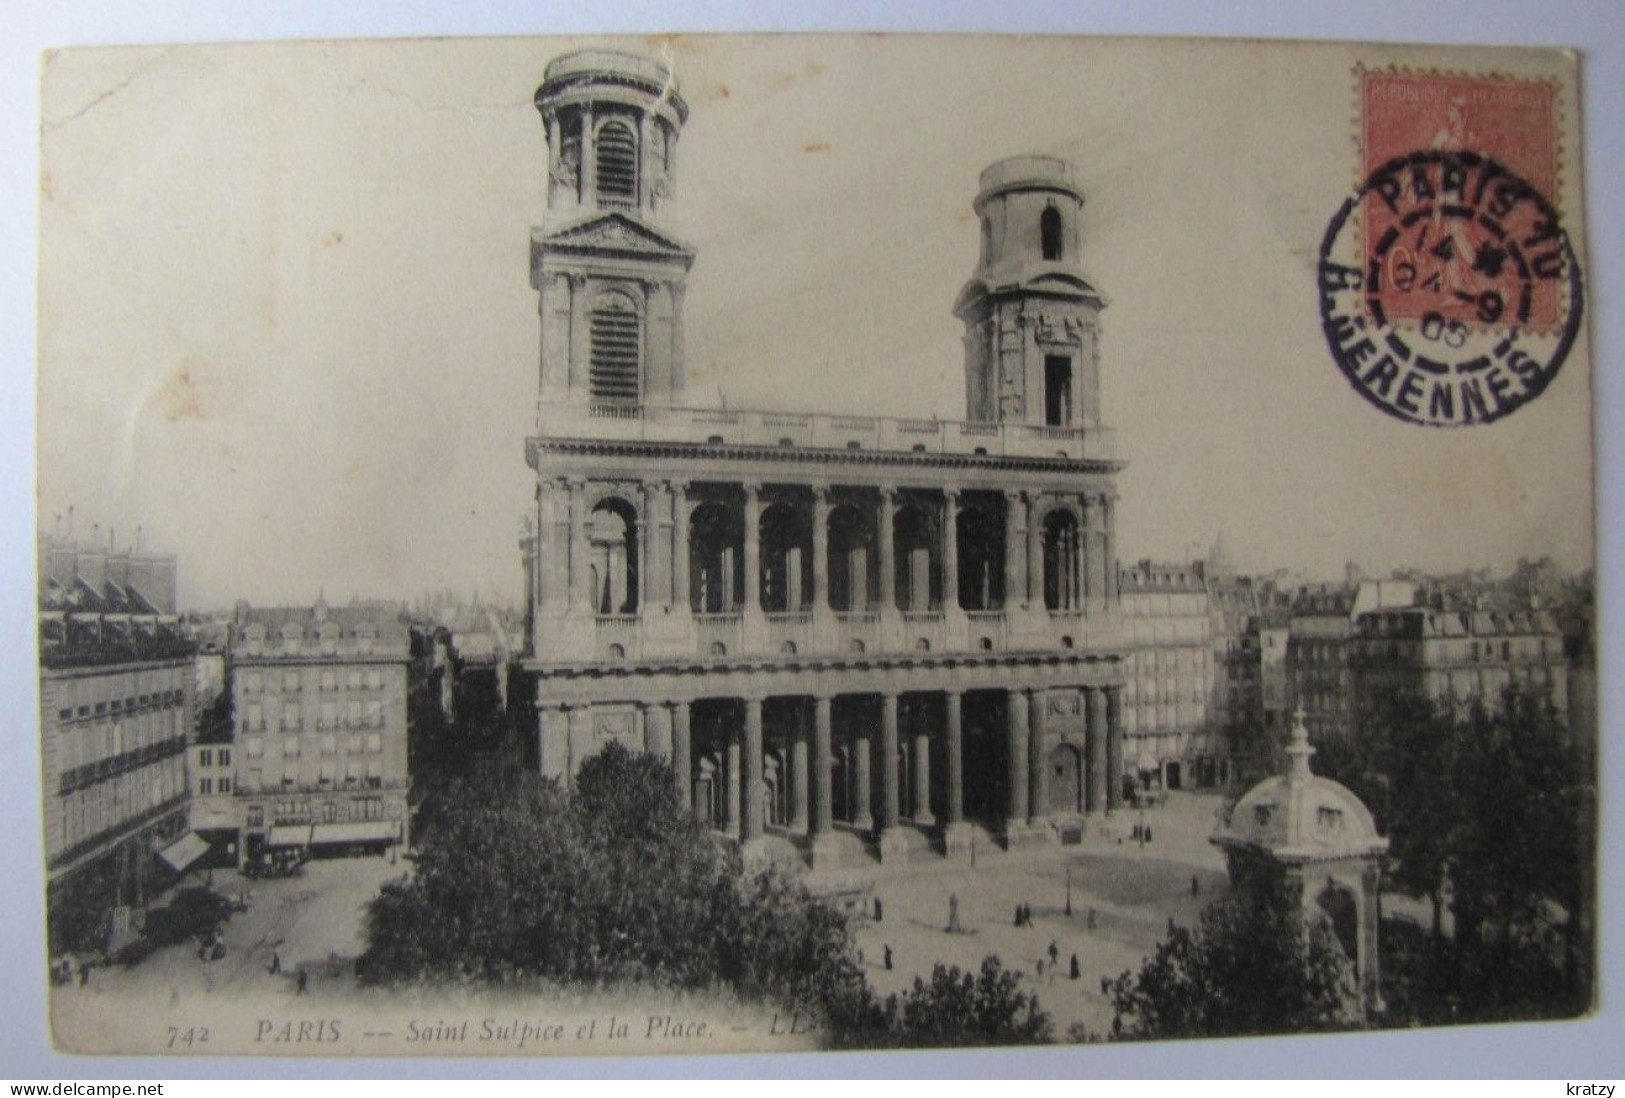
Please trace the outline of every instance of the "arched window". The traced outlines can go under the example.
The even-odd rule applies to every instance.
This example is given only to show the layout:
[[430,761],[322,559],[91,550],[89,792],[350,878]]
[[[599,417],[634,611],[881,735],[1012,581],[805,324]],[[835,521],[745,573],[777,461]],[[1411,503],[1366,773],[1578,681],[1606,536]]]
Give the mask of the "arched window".
[[621,121],[609,121],[600,128],[595,145],[597,190],[600,199],[623,200],[629,203],[635,200],[637,181],[637,140],[630,127]]
[[590,391],[593,402],[636,402],[640,399],[640,351],[642,343],[641,319],[633,303],[620,293],[601,295],[590,314]]
[[1059,211],[1051,205],[1043,211],[1040,220],[1041,250],[1043,259],[1049,261],[1061,260],[1063,251],[1062,240],[1062,220]]

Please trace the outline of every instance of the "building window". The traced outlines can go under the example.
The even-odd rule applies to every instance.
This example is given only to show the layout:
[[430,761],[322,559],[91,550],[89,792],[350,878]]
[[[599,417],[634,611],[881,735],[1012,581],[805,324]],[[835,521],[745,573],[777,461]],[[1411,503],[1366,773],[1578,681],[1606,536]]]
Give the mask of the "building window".
[[211,749],[205,748],[200,750],[199,755],[199,763],[200,767],[207,768],[213,766],[212,753]]
[[284,673],[283,690],[291,692],[297,692],[300,688],[300,677],[298,671],[288,671]]
[[1072,366],[1070,357],[1062,355],[1046,355],[1045,360],[1045,424],[1051,426],[1070,426],[1073,420],[1072,395]]
[[213,782],[211,778],[204,777],[199,780],[199,791],[200,795],[210,795],[213,791]]
[[615,199],[630,201],[635,200],[637,181],[637,139],[629,126],[618,120],[613,120],[600,127],[595,143],[597,187],[599,198],[613,200],[608,204],[621,205]]
[[231,766],[231,753],[229,748],[220,748],[218,755],[219,766],[226,767]]
[[639,370],[642,335],[640,318],[632,302],[621,294],[604,294],[592,311],[590,321],[590,392],[593,401],[636,403],[640,398]]
[[1043,212],[1040,218],[1041,251],[1043,259],[1049,261],[1057,261],[1063,258],[1062,227],[1062,220],[1059,210],[1050,205]]
[[323,691],[333,691],[337,689],[337,681],[336,672],[330,670],[326,670],[321,673],[320,688]]
[[228,777],[221,777],[218,781],[218,791],[223,794],[230,793],[232,788],[232,780]]
[[255,828],[264,826],[264,807],[260,805],[252,805],[248,807],[246,820],[248,827]]

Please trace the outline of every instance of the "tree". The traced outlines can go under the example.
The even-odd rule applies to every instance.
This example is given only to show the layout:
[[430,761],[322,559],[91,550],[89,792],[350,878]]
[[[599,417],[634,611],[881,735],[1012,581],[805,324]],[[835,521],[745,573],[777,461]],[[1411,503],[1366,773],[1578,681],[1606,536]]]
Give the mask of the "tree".
[[1430,700],[1411,689],[1378,693],[1361,715],[1353,738],[1322,741],[1317,746],[1316,771],[1346,785],[1371,809],[1379,831],[1390,839],[1387,878],[1404,891],[1430,899],[1434,936],[1440,935],[1451,854],[1461,822],[1463,797],[1467,794],[1461,767],[1461,734],[1456,724]]
[[[1433,907],[1432,944],[1426,956],[1384,966],[1391,980],[1408,984],[1387,998],[1403,1013],[1419,1021],[1463,1021],[1573,1014],[1588,1004],[1593,952],[1587,927],[1588,877],[1594,863],[1594,772],[1583,742],[1572,736],[1546,698],[1509,689],[1494,711],[1476,703],[1461,720],[1414,693],[1398,692],[1378,697],[1362,715],[1353,740],[1321,743],[1316,769],[1349,785],[1372,808],[1379,830],[1391,840],[1388,878],[1404,890],[1429,897]],[[1447,899],[1455,923],[1448,939],[1441,921]]]
[[1282,883],[1231,894],[1206,908],[1195,930],[1174,926],[1137,973],[1124,972],[1105,987],[1114,1008],[1113,1036],[1122,1039],[1155,1039],[1250,1035],[1334,1030],[1356,1025],[1357,992],[1350,966],[1330,927],[1318,919],[1306,921],[1298,893]]
[[421,816],[415,873],[386,887],[367,909],[368,947],[357,969],[370,982],[469,980],[486,984],[543,977],[578,985],[639,984],[692,988],[725,987],[748,999],[816,1012],[840,1044],[869,1044],[881,1023],[841,914],[780,873],[743,874],[737,855],[722,849],[679,801],[668,764],[613,744],[582,765],[570,795],[533,775],[483,770],[448,785]]
[[1019,975],[1004,968],[996,956],[985,957],[978,974],[965,973],[956,966],[934,965],[929,983],[917,977],[908,993],[888,999],[886,1010],[888,1030],[895,1043],[907,1047],[999,1046],[1044,1043],[1052,1039],[1052,1023],[1049,1015],[1041,1010],[1036,996],[1019,991]]

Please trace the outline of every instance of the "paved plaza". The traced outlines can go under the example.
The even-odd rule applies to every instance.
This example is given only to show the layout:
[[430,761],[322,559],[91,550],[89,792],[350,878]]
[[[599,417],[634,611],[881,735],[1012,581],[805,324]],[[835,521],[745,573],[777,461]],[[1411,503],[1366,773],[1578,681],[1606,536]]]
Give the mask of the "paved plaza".
[[[1170,917],[1187,926],[1227,887],[1221,855],[1207,841],[1222,799],[1215,794],[1171,794],[1166,804],[1143,814],[1131,810],[1092,831],[1084,845],[1011,853],[990,844],[978,845],[977,864],[951,867],[940,861],[811,875],[813,886],[866,886],[881,905],[883,917],[859,919],[853,928],[871,983],[882,996],[905,989],[940,962],[975,971],[987,955],[997,955],[1055,1019],[1057,1037],[1076,1021],[1097,1034],[1109,1030],[1112,1009],[1101,993],[1101,980],[1134,968],[1165,934]],[[231,871],[213,870],[213,887],[227,897],[251,891],[250,909],[232,916],[222,927],[227,954],[218,961],[201,961],[190,944],[160,949],[137,966],[97,968],[87,988],[57,988],[58,997],[122,999],[164,1016],[193,1016],[199,1004],[295,1003],[296,972],[306,971],[309,1006],[348,994],[353,984],[353,959],[364,949],[363,909],[384,883],[405,869],[380,857],[310,862],[298,877],[249,881]],[[958,896],[959,932],[948,933],[950,897]],[[1016,905],[1031,906],[1032,926],[1014,926]],[[1147,845],[1135,842],[1132,830],[1143,818],[1153,837]],[[1080,977],[1070,979],[1071,956],[1077,955]],[[1055,943],[1058,965],[1050,964],[1050,943]],[[273,953],[282,971],[271,972]],[[1070,875],[1071,914],[1066,913]],[[893,967],[884,967],[889,946]]]
[[[1166,934],[1169,920],[1193,926],[1204,906],[1228,888],[1222,855],[1207,842],[1223,799],[1217,794],[1174,793],[1165,804],[1143,814],[1153,839],[1143,846],[1131,838],[1142,815],[1129,809],[1094,832],[1082,846],[1052,847],[1035,854],[979,852],[977,867],[907,866],[875,879],[872,896],[881,902],[882,919],[861,921],[854,928],[872,986],[882,995],[903,991],[919,976],[928,979],[934,963],[948,963],[976,972],[985,956],[994,955],[1022,977],[1023,990],[1034,992],[1055,1021],[1056,1037],[1064,1037],[1071,1023],[1081,1023],[1096,1035],[1109,1032],[1113,1011],[1101,991],[1101,980],[1135,968]],[[1030,905],[1033,925],[1017,928],[1014,916],[1017,904]],[[957,896],[961,932],[949,933],[950,897]],[[1070,979],[1070,961],[1076,955],[1081,976]],[[1051,966],[1049,946],[1055,944],[1058,964]],[[884,967],[887,946],[892,952],[892,969]],[[1066,914],[1070,875],[1071,915]]]

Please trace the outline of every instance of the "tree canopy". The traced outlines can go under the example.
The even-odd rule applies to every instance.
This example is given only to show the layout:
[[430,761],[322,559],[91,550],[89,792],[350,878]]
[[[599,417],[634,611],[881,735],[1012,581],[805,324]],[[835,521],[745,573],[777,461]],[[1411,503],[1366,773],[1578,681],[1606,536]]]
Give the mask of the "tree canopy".
[[1330,927],[1318,919],[1305,924],[1299,896],[1283,885],[1238,891],[1215,902],[1204,911],[1195,930],[1174,926],[1137,973],[1125,972],[1105,986],[1114,1010],[1113,1037],[1120,1039],[1164,1039],[1323,1031],[1349,1027],[1357,1021],[1357,992],[1352,970]]
[[[1396,1010],[1419,1021],[1465,1021],[1578,1013],[1589,1002],[1593,952],[1590,937],[1590,885],[1595,859],[1595,778],[1586,742],[1572,733],[1545,697],[1510,689],[1493,710],[1478,703],[1459,716],[1412,692],[1391,692],[1361,714],[1351,739],[1318,744],[1317,770],[1350,786],[1372,809],[1379,829],[1392,840],[1388,877],[1403,890],[1430,898],[1433,906],[1432,945],[1384,968],[1392,981],[1405,980],[1409,985],[1387,996]],[[1450,934],[1442,923],[1446,908],[1454,918]]]
[[986,959],[978,976],[938,966],[931,979],[881,1004],[862,973],[844,916],[780,870],[744,873],[737,854],[717,844],[677,797],[669,765],[652,755],[635,755],[615,744],[583,763],[570,794],[531,774],[482,768],[449,782],[422,814],[414,873],[385,887],[366,912],[368,947],[357,970],[370,983],[455,981],[485,984],[546,978],[578,985],[626,984],[728,989],[742,998],[810,1012],[821,1020],[827,1042],[837,1047],[1030,1043],[1050,1039],[1050,1020],[995,958]]

